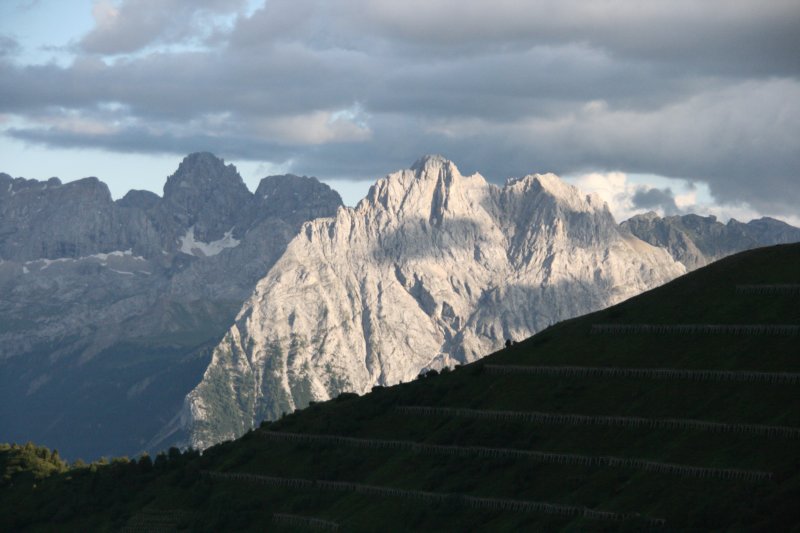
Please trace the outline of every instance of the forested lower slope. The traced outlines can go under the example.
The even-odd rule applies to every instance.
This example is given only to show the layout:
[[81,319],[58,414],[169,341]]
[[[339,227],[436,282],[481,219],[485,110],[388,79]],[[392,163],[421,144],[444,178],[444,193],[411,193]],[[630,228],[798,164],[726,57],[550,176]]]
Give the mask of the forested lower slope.
[[466,366],[359,397],[349,394],[267,423],[238,440],[213,447],[200,456],[176,452],[156,459],[69,471],[38,482],[36,488],[22,482],[0,490],[0,529],[99,528],[179,530],[264,529],[279,530],[404,531],[638,530],[642,528],[786,531],[800,525],[800,304],[800,245],[784,245],[737,254],[606,310],[555,325],[529,339]]

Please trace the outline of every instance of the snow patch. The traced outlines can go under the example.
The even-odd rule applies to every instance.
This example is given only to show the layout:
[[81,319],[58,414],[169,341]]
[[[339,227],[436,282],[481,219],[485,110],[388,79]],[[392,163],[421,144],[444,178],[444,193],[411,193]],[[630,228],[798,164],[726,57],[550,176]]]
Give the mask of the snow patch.
[[107,253],[101,253],[75,258],[40,259],[31,260],[25,262],[25,265],[36,264],[42,263],[38,270],[43,270],[55,263],[68,262],[75,262],[85,260],[99,260],[102,266],[107,266],[107,261],[111,258],[127,258],[139,261],[146,261],[145,257],[133,255],[132,249],[130,249],[123,251],[114,251]]
[[26,264],[34,263],[38,263],[40,262],[44,264],[38,268],[42,270],[46,269],[55,263],[66,262],[72,262],[76,259],[68,258],[60,258],[56,259],[42,259],[31,261],[26,262]]
[[187,230],[187,234],[180,238],[180,251],[186,254],[201,257],[208,257],[217,255],[225,249],[229,248],[233,248],[239,245],[240,241],[232,237],[233,227],[224,234],[223,238],[209,243],[195,240],[194,233],[194,225]]
[[107,261],[111,257],[128,257],[132,258],[136,260],[146,260],[142,257],[133,255],[132,248],[124,251],[115,251],[107,253],[99,253],[84,257],[87,258],[94,258],[99,259],[102,261]]

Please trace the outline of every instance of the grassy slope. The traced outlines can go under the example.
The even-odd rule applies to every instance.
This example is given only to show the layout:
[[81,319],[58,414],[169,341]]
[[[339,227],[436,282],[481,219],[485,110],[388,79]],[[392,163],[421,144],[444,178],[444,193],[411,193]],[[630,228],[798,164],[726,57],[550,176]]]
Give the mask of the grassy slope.
[[[39,530],[58,522],[59,528],[94,529],[152,522],[201,530],[275,528],[270,516],[275,512],[312,516],[340,523],[345,531],[480,530],[613,530],[639,527],[635,519],[622,523],[494,510],[484,510],[351,493],[279,488],[234,481],[212,481],[199,475],[200,470],[247,472],[273,476],[347,481],[409,489],[568,504],[615,512],[633,512],[666,519],[669,529],[790,530],[800,525],[800,440],[702,431],[541,424],[436,416],[411,416],[397,412],[397,405],[429,405],[509,410],[695,419],[800,427],[799,385],[592,377],[555,377],[490,374],[483,364],[612,366],[800,372],[800,337],[780,336],[590,334],[592,323],[800,324],[800,295],[739,295],[734,290],[738,283],[800,283],[800,244],[744,252],[604,311],[563,322],[523,342],[456,371],[377,391],[362,398],[345,397],[313,406],[206,452],[203,457],[145,473],[133,468],[109,468],[55,476],[33,488],[19,486],[0,494],[0,516],[7,518],[13,507],[16,522],[0,522],[0,530],[27,525]],[[773,471],[774,480],[761,482],[690,478],[619,467],[542,464],[530,459],[455,457],[317,443],[294,443],[264,439],[263,431],[330,434],[465,446],[470,445],[636,458],[709,467]]]

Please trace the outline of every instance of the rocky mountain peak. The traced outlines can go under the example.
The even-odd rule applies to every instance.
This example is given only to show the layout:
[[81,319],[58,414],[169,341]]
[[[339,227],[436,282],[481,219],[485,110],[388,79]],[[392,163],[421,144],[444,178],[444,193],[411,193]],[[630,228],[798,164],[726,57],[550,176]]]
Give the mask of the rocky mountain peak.
[[[265,177],[258,189],[258,198],[247,190],[236,169],[209,153],[188,155],[170,178],[163,198],[149,191],[133,190],[114,203],[105,184],[93,177],[63,184],[56,178],[40,182],[0,174],[0,402],[16,411],[0,413],[3,436],[12,439],[48,439],[74,457],[131,454],[158,447],[161,425],[175,414],[185,394],[201,379],[209,343],[215,343],[234,321],[238,308],[308,219],[333,216],[342,203],[338,194],[312,177],[282,176]],[[124,358],[126,371],[111,370]]]
[[219,158],[208,152],[197,152],[185,157],[174,174],[169,177],[164,187],[164,199],[171,203],[179,205],[201,195],[217,194],[244,195],[249,194],[246,186],[233,164],[225,165],[224,160]]
[[157,194],[147,190],[129,190],[124,197],[116,201],[116,203],[119,207],[134,208],[138,208],[147,211],[155,207],[161,199]]
[[62,186],[61,180],[56,177],[52,177],[45,181],[41,181],[34,179],[26,179],[21,177],[13,178],[9,174],[1,173],[0,178],[0,196],[4,195],[10,197],[20,193],[32,192],[37,193],[51,189],[55,189]]
[[[508,338],[522,338],[558,320],[603,307],[685,272],[668,254],[620,232],[607,210],[597,213],[585,197],[553,176],[526,177],[501,190],[477,174],[462,176],[454,164],[439,156],[426,156],[412,166],[379,179],[355,209],[340,208],[335,218],[311,220],[289,244],[284,254],[258,284],[231,329],[214,351],[203,381],[187,397],[183,417],[193,445],[200,448],[248,430],[255,422],[346,391],[365,392],[375,385],[385,385],[413,379],[422,369],[469,362],[496,349]],[[224,396],[225,406],[215,401]]]
[[376,210],[382,212],[381,219],[387,221],[427,221],[431,224],[439,224],[446,218],[470,218],[481,209],[481,198],[488,193],[487,182],[478,173],[471,176],[462,176],[455,164],[441,156],[429,155],[418,160],[408,169],[389,174],[375,183],[364,200],[357,207],[358,211],[370,216]]
[[133,248],[131,240],[135,225],[129,217],[118,216],[108,186],[93,176],[62,184],[56,177],[44,182],[19,178],[3,182],[7,184],[2,187],[5,192],[0,203],[0,257],[15,260],[22,260],[76,258],[93,254]]
[[5,173],[0,173],[0,201],[2,201],[4,197],[9,197],[15,195],[14,188],[15,182],[16,180],[11,176]]
[[53,189],[57,187],[60,194],[67,194],[94,197],[104,204],[109,204],[113,201],[107,184],[101,181],[96,177],[87,177],[70,182],[66,184],[62,184],[58,178],[52,178],[47,181],[48,188]]
[[254,195],[258,217],[279,217],[287,221],[299,222],[320,217],[332,216],[337,208],[343,205],[340,195],[326,184],[320,182],[314,178],[289,174],[269,176],[262,179]]
[[547,173],[545,174],[533,174],[518,178],[509,179],[506,184],[506,189],[513,194],[527,197],[532,196],[540,197],[542,202],[548,202],[544,199],[549,199],[549,203],[557,205],[563,210],[575,212],[602,213],[608,210],[605,204],[599,196],[591,194],[587,195],[574,186],[567,183],[555,174]]
[[646,221],[651,221],[660,218],[658,214],[654,211],[648,211],[648,212],[641,214],[636,215],[632,218],[635,218]]
[[193,227],[194,238],[204,242],[210,242],[223,238],[226,233],[250,218],[252,196],[233,164],[226,165],[223,160],[205,151],[188,155],[181,163],[175,173],[168,178],[164,188],[164,195],[161,207],[168,215],[177,237]]
[[437,170],[443,168],[441,167],[450,166],[455,167],[454,163],[443,156],[438,154],[429,154],[420,158],[413,163],[410,169],[414,171],[419,175],[425,175],[430,174],[432,170]]

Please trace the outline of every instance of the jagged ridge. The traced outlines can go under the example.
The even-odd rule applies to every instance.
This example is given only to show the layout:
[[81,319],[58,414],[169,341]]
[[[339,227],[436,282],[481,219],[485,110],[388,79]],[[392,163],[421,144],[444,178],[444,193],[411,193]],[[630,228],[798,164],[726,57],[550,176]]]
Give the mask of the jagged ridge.
[[0,175],[0,405],[0,418],[7,439],[44,441],[71,458],[137,453],[159,443],[152,438],[180,411],[184,395],[196,384],[208,362],[209,352],[232,322],[243,301],[306,220],[335,213],[342,201],[337,193],[311,177],[277,176],[264,178],[255,194],[250,193],[235,168],[207,152],[188,155],[165,184],[163,197],[147,191],[132,191],[114,203],[106,185],[94,177],[63,184],[56,178],[43,182]]
[[335,217],[307,223],[266,277],[262,279],[214,354],[202,381],[187,398],[183,422],[192,430],[192,445],[203,447],[240,434],[263,418],[270,419],[343,391],[365,392],[375,385],[389,385],[414,378],[422,370],[472,361],[500,346],[506,338],[523,338],[557,321],[610,305],[686,272],[664,250],[653,247],[620,230],[604,203],[594,196],[587,197],[552,174],[527,176],[497,188],[478,174],[463,177],[453,163],[437,155],[417,160],[411,169],[394,173],[378,181],[355,209],[339,208]]

